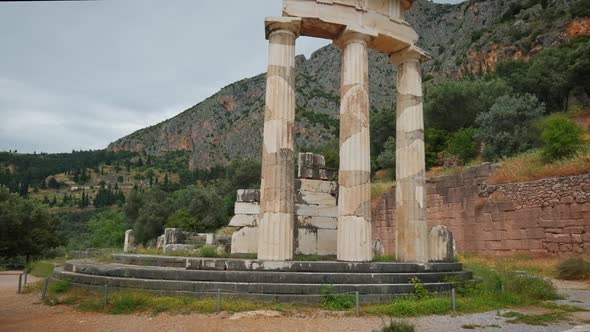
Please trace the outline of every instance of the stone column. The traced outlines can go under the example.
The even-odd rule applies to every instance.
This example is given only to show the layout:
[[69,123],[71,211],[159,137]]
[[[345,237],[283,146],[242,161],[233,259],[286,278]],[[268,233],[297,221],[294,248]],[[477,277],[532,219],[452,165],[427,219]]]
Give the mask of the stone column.
[[341,86],[340,127],[340,154],[339,177],[337,252],[337,259],[343,261],[372,261],[371,229],[370,147],[368,77],[368,57],[367,42],[372,38],[370,34],[347,30],[336,42],[342,50]]
[[278,17],[280,18],[267,18],[265,22],[266,36],[269,41],[269,59],[266,84],[266,90],[261,185],[260,225],[258,231],[258,259],[275,260],[289,260],[293,258],[294,246],[294,219],[295,129],[295,41],[299,34],[301,23],[301,18]]
[[396,202],[395,217],[397,230],[396,235],[396,257],[403,262],[428,262],[428,231],[425,200],[425,166],[423,108],[423,100],[420,61],[427,57],[425,52],[414,46],[411,46],[391,56],[391,61],[397,65],[397,99],[396,122]]

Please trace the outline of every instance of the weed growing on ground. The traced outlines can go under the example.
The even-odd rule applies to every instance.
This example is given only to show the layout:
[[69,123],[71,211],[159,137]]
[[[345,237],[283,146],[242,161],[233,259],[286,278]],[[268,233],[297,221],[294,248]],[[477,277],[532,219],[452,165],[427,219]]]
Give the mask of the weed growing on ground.
[[355,300],[353,295],[343,294],[335,294],[335,287],[332,285],[322,285],[320,289],[321,294],[320,303],[321,307],[325,309],[338,311],[349,310],[353,308],[355,304]]
[[419,278],[414,276],[410,280],[410,281],[414,286],[414,291],[417,299],[420,300],[428,299],[429,297],[429,292]]
[[559,263],[557,270],[558,270],[558,275],[560,279],[571,280],[581,280],[586,279],[590,277],[590,263],[579,257],[567,259]]
[[59,280],[54,283],[51,284],[48,288],[49,293],[52,294],[60,294],[64,293],[70,289],[71,287],[71,282],[67,280]]
[[[509,271],[497,271],[483,265],[469,267],[475,272],[475,279],[457,285],[458,296],[456,302],[456,308],[458,313],[468,313],[502,309],[507,307],[531,305],[540,305],[546,301],[560,298],[551,283],[539,277],[528,274],[517,273]],[[451,301],[448,295],[417,295],[417,296],[397,299],[388,304],[367,305],[363,309],[364,313],[402,317],[408,317],[438,314],[446,314],[451,312]],[[417,292],[423,293],[419,286]]]
[[483,328],[481,329],[490,328],[501,328],[501,326],[496,324],[485,325],[473,324],[466,324],[461,326],[464,329],[474,329]]
[[414,332],[415,330],[414,326],[406,322],[402,321],[398,321],[390,320],[390,322],[386,324],[384,324],[384,327],[380,330],[383,332]]
[[540,314],[525,314],[511,311],[500,315],[504,318],[512,318],[506,322],[514,324],[519,324],[536,325],[545,326],[556,323],[561,321],[568,320],[567,315],[563,312],[556,312]]
[[391,255],[385,255],[381,256],[376,256],[373,258],[373,262],[396,262],[398,261],[396,257]]

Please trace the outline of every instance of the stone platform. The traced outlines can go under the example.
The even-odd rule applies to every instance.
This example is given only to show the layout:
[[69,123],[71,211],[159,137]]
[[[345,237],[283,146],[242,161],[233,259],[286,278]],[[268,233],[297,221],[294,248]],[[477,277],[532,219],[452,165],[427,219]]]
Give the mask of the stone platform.
[[68,280],[78,286],[102,286],[107,284],[114,289],[142,289],[159,293],[172,294],[212,295],[217,289],[233,294],[237,297],[258,300],[271,300],[301,303],[314,303],[319,301],[322,285],[334,285],[334,293],[359,292],[361,302],[368,303],[386,302],[397,296],[411,294],[415,287],[409,280],[414,277],[418,277],[429,291],[445,292],[450,290],[454,284],[447,281],[449,277],[471,278],[471,272],[463,270],[461,263],[438,263],[422,264],[400,263],[354,263],[330,261],[294,261],[284,262],[249,259],[230,259],[157,256],[143,255],[112,255],[113,263],[101,263],[85,260],[69,260],[63,267],[56,269],[53,275],[55,279]]

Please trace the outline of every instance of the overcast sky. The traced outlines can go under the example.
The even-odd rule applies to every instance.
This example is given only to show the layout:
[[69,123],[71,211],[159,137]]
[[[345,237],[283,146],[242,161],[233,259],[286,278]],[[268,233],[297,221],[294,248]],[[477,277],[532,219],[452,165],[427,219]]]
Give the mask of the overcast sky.
[[[238,80],[266,71],[267,45],[263,33],[263,17],[281,15],[281,0],[220,0],[212,1],[190,0],[107,0],[79,2],[0,2],[0,150],[17,149],[21,152],[68,152],[74,149],[102,149],[110,142],[137,130],[172,117],[216,92],[224,86]],[[329,42],[317,39],[299,38],[296,53],[308,55]]]

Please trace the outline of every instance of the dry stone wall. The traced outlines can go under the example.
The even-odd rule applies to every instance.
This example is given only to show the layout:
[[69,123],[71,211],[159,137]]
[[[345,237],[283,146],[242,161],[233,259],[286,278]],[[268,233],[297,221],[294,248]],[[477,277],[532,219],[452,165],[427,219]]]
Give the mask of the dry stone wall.
[[[468,251],[495,254],[522,252],[545,254],[590,254],[590,174],[545,179],[529,182],[494,185],[485,183],[495,166],[489,163],[478,167],[467,169],[464,173],[428,179],[427,189],[428,225],[445,225],[452,231],[459,253]],[[373,202],[373,239],[383,242],[385,254],[395,255],[395,194],[392,190]]]

